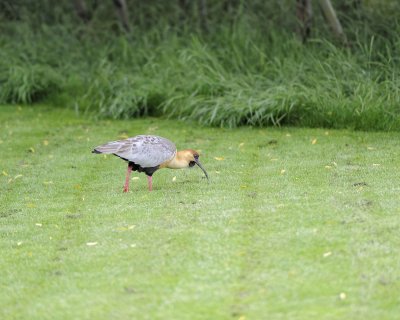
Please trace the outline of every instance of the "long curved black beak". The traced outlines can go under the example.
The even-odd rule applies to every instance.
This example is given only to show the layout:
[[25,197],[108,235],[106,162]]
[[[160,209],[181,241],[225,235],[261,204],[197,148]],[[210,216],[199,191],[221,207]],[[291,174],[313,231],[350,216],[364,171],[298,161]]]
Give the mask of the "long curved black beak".
[[198,160],[195,159],[195,163],[201,168],[205,175],[208,181],[209,181],[209,178],[207,173],[205,169]]

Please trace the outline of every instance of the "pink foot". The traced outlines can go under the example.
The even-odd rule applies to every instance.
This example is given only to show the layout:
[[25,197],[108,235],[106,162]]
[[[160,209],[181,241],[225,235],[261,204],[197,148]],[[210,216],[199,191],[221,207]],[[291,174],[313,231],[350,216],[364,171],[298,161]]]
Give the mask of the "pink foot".
[[147,176],[148,180],[148,185],[149,191],[152,191],[152,176]]

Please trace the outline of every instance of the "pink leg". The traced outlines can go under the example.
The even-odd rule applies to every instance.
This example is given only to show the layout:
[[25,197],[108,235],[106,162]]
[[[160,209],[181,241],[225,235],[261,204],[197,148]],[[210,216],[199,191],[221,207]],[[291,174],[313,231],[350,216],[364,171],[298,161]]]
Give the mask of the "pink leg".
[[149,191],[152,191],[152,176],[147,176],[148,180],[148,185]]
[[128,166],[126,176],[125,184],[124,187],[123,192],[128,192],[129,190],[129,182],[132,169],[132,168],[129,164]]

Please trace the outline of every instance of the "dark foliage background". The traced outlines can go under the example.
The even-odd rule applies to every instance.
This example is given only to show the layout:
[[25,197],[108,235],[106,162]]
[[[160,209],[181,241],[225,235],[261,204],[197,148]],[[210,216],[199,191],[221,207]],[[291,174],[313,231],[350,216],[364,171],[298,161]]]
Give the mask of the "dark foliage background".
[[[0,103],[30,104],[39,102],[61,107],[73,107],[80,113],[117,118],[125,118],[152,115],[189,119],[208,125],[226,126],[251,125],[259,126],[280,124],[342,128],[346,127],[365,130],[400,130],[399,52],[400,47],[399,22],[400,2],[393,0],[338,0],[332,2],[347,38],[346,44],[334,36],[319,9],[319,1],[312,1],[313,11],[310,36],[304,43],[298,33],[300,23],[296,17],[296,1],[183,0],[175,1],[150,0],[146,1],[99,1],[1,0],[0,5]],[[120,10],[116,4],[126,4],[126,10]]]

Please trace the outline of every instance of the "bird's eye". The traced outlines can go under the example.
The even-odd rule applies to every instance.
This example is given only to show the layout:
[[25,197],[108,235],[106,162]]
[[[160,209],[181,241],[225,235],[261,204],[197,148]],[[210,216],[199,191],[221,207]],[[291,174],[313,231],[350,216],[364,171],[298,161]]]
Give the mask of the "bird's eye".
[[200,155],[194,155],[195,160],[198,160],[199,156]]

